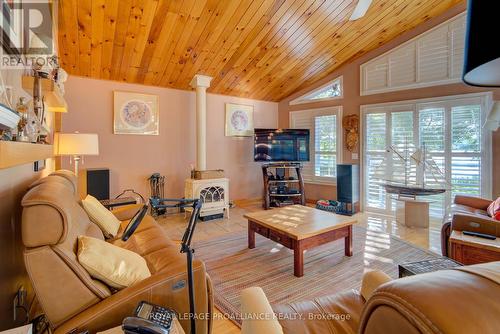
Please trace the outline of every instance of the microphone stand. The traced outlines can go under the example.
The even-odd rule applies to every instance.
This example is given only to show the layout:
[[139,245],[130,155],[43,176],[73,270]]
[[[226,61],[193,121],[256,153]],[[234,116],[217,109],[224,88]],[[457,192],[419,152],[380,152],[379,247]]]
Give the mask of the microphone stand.
[[[194,251],[191,247],[191,243],[199,215],[202,204],[201,199],[172,199],[151,197],[149,201],[154,210],[172,208],[193,208],[188,225],[184,233],[181,243],[181,248],[180,252],[186,254],[187,260],[188,287],[189,297],[190,319],[191,334],[196,334],[195,309],[194,287],[193,268],[192,264]],[[176,203],[174,204],[164,204],[169,203]]]

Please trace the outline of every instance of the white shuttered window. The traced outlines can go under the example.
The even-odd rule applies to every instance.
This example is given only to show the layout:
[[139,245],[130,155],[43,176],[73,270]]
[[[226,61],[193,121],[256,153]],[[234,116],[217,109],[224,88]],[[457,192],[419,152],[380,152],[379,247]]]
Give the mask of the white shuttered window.
[[339,163],[337,148],[341,148],[340,142],[341,140],[340,127],[339,123],[341,119],[341,107],[325,108],[290,112],[290,123],[292,128],[299,129],[310,129],[310,161],[303,164],[303,175],[306,183],[336,184],[336,164]]
[[460,82],[462,71],[464,52],[465,28],[466,19],[463,13],[379,56],[365,63],[360,66],[361,76],[361,95],[367,95],[413,88],[425,87]]
[[[486,94],[474,94],[470,95],[409,102],[367,106],[362,106],[363,132],[363,150],[364,204],[366,209],[391,214],[395,209],[395,199],[384,191],[384,179],[404,180],[404,169],[397,164],[398,159],[391,159],[386,150],[390,144],[402,151],[407,142],[416,147],[425,146],[427,151],[443,173],[448,184],[446,193],[437,195],[423,197],[431,202],[430,213],[434,216],[442,216],[447,206],[451,204],[455,195],[462,194],[487,197],[491,197],[490,177],[491,133],[483,131],[481,127],[490,95]],[[426,180],[427,186],[439,186],[432,180]],[[379,168],[383,160],[386,168]]]

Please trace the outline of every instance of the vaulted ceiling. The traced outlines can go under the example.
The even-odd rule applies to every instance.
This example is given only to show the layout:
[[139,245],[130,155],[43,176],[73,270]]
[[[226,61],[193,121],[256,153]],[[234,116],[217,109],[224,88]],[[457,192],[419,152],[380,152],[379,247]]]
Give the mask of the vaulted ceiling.
[[324,77],[342,65],[389,41],[404,32],[460,3],[465,0],[374,0],[365,17],[355,21],[348,21],[358,0],[117,0],[60,0],[59,5],[59,51],[62,67],[68,72],[75,75],[183,89],[188,89],[191,78],[198,73],[214,76],[209,92],[274,101],[278,101]]

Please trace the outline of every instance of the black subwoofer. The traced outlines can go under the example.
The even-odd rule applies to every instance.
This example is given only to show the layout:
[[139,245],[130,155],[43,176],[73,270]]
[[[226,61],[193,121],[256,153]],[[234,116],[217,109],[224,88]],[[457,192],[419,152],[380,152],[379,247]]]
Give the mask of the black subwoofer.
[[105,168],[97,168],[93,169],[87,169],[87,194],[92,196],[99,200],[109,199],[110,193],[110,174],[109,169]]
[[342,207],[341,213],[349,214],[353,214],[359,211],[360,189],[359,169],[359,165],[351,164],[337,164],[337,200]]

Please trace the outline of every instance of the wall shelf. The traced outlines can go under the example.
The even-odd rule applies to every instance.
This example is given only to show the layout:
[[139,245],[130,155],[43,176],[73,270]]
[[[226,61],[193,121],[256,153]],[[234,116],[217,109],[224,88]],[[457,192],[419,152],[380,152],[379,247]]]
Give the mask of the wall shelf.
[[[55,112],[67,112],[67,104],[58,86],[51,80],[43,78],[40,78],[40,82],[42,89],[42,93],[45,99],[45,103],[47,106],[48,111]],[[34,77],[23,75],[22,78],[22,85],[23,89],[31,95],[33,94]]]
[[44,160],[53,157],[53,146],[51,145],[9,141],[0,141],[0,169],[4,169],[40,160]]

